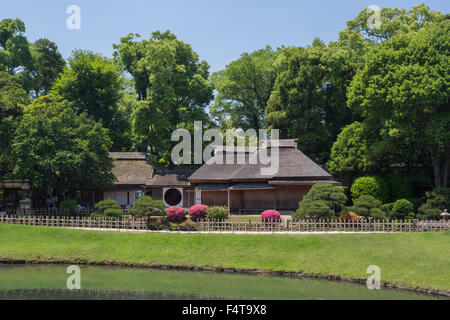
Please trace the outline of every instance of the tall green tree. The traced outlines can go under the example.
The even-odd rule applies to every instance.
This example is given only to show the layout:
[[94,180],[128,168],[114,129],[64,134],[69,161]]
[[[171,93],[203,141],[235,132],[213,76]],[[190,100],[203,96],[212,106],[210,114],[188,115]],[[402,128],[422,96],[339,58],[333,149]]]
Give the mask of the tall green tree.
[[27,67],[31,67],[32,62],[32,58],[29,43],[24,35],[25,31],[25,24],[19,19],[4,19],[0,21],[0,71],[5,71],[9,73],[14,74],[22,70]]
[[444,21],[427,24],[424,28],[406,33],[400,33],[385,41],[369,52],[366,57],[367,61],[365,67],[357,73],[349,89],[348,103],[351,108],[362,115],[364,124],[368,128],[369,136],[374,145],[373,149],[379,159],[386,155],[393,156],[391,163],[408,163],[411,158],[424,168],[432,164],[434,175],[434,184],[438,187],[447,186],[450,157],[450,118],[448,85],[450,80],[449,67],[450,21]]
[[353,43],[357,43],[355,34],[361,35],[363,39],[373,45],[385,41],[398,34],[407,33],[411,31],[416,31],[431,23],[439,22],[448,18],[443,13],[438,11],[432,11],[429,7],[422,3],[408,10],[407,9],[391,8],[385,7],[380,9],[380,20],[379,26],[374,27],[373,23],[368,23],[374,15],[374,11],[367,10],[367,8],[363,10],[353,19],[347,22],[347,28],[340,33],[340,40],[353,40]]
[[330,147],[343,127],[352,122],[353,118],[351,112],[346,106],[346,90],[353,76],[356,72],[358,65],[354,60],[352,50],[344,44],[334,43],[327,46],[317,38],[309,48],[284,48],[277,59],[280,70],[272,93],[267,106],[265,119],[270,128],[278,128],[282,138],[297,138],[299,148],[319,163],[325,163],[328,159]]
[[14,133],[19,124],[20,120],[22,116],[24,107],[28,104],[29,100],[27,93],[23,89],[17,79],[12,75],[6,72],[0,71],[0,179],[11,175],[14,158],[11,149],[11,143],[14,137]]
[[275,51],[268,46],[264,49],[258,50],[251,53],[244,53],[239,59],[232,62],[223,70],[216,73],[211,76],[211,80],[218,93],[215,99],[215,104],[210,108],[210,113],[214,120],[222,127],[228,122],[234,127],[246,130],[251,128],[256,130],[267,127],[264,121],[266,107],[274,86],[277,74],[277,69],[275,63],[279,50]]
[[99,188],[111,186],[114,177],[111,171],[113,164],[108,152],[111,145],[107,129],[103,128],[102,124],[89,119],[85,114],[77,115],[67,103],[51,96],[42,96],[31,103],[25,110],[25,114],[16,132],[12,146],[13,152],[16,160],[14,170],[15,175],[20,178],[28,180],[31,188],[36,205],[46,205],[38,202],[43,200],[51,187],[59,195],[69,195],[84,188]]
[[130,125],[125,117],[124,108],[126,109],[126,90],[127,83],[121,72],[112,59],[107,58],[89,51],[76,50],[68,60],[68,65],[63,72],[53,84],[52,94],[59,96],[68,101],[70,105],[76,113],[80,114],[84,112],[94,120],[102,123],[104,127],[109,129],[110,135],[113,142],[112,149],[117,151],[128,150],[132,146],[127,135]]
[[23,74],[21,74],[22,82],[27,91],[37,97],[41,95],[45,95],[49,93],[53,83],[64,68],[65,62],[55,43],[47,39],[39,39],[30,47],[32,58],[31,66],[24,70]]
[[171,138],[172,131],[177,128],[193,129],[193,120],[209,122],[205,109],[213,97],[213,86],[208,82],[209,72],[209,65],[204,61],[199,61],[198,54],[194,52],[190,45],[179,40],[169,31],[163,32],[155,31],[149,40],[138,41],[140,36],[131,34],[121,39],[121,43],[114,46],[116,50],[115,56],[125,70],[132,75],[138,97],[138,101],[134,109],[132,119],[133,130],[138,140],[138,148],[143,151],[150,151],[153,161],[168,164],[172,145]]

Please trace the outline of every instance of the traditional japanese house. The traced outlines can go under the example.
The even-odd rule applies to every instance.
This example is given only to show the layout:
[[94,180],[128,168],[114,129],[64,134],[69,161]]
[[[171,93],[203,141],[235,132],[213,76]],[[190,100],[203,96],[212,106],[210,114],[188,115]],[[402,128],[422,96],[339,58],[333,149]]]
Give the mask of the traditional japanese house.
[[[273,143],[265,140],[260,148],[238,147],[216,148],[214,156],[193,174],[188,179],[195,188],[195,202],[210,205],[225,205],[229,207],[231,212],[246,213],[254,212],[258,213],[267,209],[274,209],[282,211],[295,211],[298,207],[298,203],[314,184],[321,183],[340,184],[333,180],[332,176],[321,167],[296,148],[296,141],[292,139],[279,140],[278,147],[279,161],[278,170],[268,175],[263,174],[261,169],[270,166],[261,162],[261,152],[272,156]],[[229,163],[226,158],[231,152],[235,158],[235,163]]]

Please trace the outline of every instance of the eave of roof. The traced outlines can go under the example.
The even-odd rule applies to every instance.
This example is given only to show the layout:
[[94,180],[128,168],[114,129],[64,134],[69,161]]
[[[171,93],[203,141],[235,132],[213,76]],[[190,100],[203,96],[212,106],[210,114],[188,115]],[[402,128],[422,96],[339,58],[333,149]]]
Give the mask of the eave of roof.
[[332,180],[294,180],[290,181],[284,180],[272,180],[268,181],[269,186],[270,185],[313,185],[319,183],[325,183],[339,185],[342,183]]

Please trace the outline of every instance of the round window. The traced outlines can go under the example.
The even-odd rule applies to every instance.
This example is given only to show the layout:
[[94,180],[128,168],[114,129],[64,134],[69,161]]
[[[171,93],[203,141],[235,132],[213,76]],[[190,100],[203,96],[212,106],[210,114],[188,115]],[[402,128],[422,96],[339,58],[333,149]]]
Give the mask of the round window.
[[180,203],[182,199],[182,195],[180,191],[176,189],[170,189],[166,191],[164,195],[164,199],[167,204],[171,206],[175,206],[179,204]]

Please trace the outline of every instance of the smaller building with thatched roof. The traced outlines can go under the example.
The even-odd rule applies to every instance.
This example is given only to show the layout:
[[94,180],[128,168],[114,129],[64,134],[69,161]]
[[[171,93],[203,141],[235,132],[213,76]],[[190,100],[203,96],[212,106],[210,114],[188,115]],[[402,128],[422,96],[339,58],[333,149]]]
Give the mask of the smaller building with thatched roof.
[[83,190],[82,193],[83,202],[87,202],[92,204],[105,199],[113,199],[124,208],[131,207],[136,200],[144,194],[151,195],[154,199],[163,200],[168,205],[189,206],[193,205],[194,194],[194,190],[187,179],[195,170],[176,170],[158,169],[151,165],[148,154],[137,152],[111,152],[110,157],[114,159],[114,166],[112,171],[116,178],[113,188],[106,190]]

